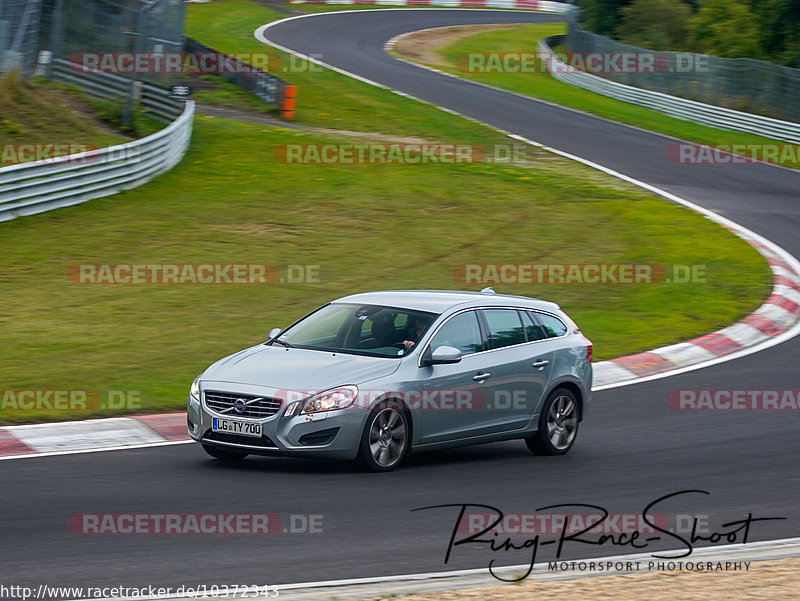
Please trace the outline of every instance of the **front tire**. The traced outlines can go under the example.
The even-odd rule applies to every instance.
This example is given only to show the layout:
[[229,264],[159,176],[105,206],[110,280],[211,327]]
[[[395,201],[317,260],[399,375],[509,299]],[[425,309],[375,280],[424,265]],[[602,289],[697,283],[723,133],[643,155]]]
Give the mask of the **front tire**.
[[227,461],[240,461],[249,455],[249,454],[240,452],[224,450],[212,445],[202,444],[202,447],[208,455],[216,459]]
[[564,455],[570,450],[577,436],[579,420],[579,406],[576,396],[570,391],[564,388],[559,388],[551,392],[544,404],[540,416],[538,429],[535,434],[525,440],[530,451],[538,455]]
[[406,415],[399,406],[383,403],[371,411],[366,422],[358,453],[358,460],[362,467],[369,471],[376,472],[385,472],[398,468],[408,450],[410,429]]

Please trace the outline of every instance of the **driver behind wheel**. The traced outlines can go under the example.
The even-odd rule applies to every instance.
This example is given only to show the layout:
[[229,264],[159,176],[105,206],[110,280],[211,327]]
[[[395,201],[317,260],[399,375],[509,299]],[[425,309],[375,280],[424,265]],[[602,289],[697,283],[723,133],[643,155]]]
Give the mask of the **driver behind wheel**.
[[413,328],[413,332],[402,342],[403,346],[408,350],[414,347],[429,324],[426,320],[418,317],[415,321]]

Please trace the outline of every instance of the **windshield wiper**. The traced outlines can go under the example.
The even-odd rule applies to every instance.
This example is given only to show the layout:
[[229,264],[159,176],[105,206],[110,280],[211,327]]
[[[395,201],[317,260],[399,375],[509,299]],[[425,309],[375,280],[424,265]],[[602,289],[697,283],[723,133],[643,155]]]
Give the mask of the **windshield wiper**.
[[270,342],[280,344],[286,347],[287,348],[294,348],[292,345],[284,341],[278,339],[274,339]]

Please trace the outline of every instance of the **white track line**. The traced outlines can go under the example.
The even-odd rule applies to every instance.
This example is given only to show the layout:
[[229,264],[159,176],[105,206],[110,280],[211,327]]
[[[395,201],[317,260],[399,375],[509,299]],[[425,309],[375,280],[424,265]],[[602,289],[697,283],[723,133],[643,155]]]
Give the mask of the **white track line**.
[[129,445],[124,446],[104,447],[48,452],[6,456],[0,456],[0,461],[6,461],[20,459],[29,459],[43,457],[92,453],[112,451],[122,451],[136,449],[166,446],[185,444],[196,442],[191,440],[186,440],[168,441]]
[[[504,585],[488,575],[488,568],[469,569],[409,574],[381,577],[372,577],[297,583],[269,586],[279,591],[279,599],[301,598],[291,594],[310,593],[317,591],[318,597],[303,596],[304,599],[328,599],[346,593],[337,589],[361,586],[382,585],[381,592],[357,591],[345,591],[361,598],[365,596],[374,597],[386,592],[385,586],[418,583],[478,576],[483,577],[480,582],[471,581],[469,586]],[[743,544],[718,545],[698,548],[693,551],[692,555],[674,560],[653,558],[651,552],[616,556],[562,560],[569,563],[590,562],[619,562],[654,561],[659,562],[680,561],[684,562],[711,561],[760,561],[800,556],[800,538],[788,538],[769,541],[762,541]],[[631,573],[630,571],[581,573],[566,575],[562,572],[549,573],[545,564],[550,562],[539,562],[529,577],[535,580],[555,579],[554,573],[560,579],[565,579]],[[174,594],[159,596],[119,597],[97,600],[102,601],[154,601],[160,599],[194,599],[198,597]],[[502,574],[526,572],[530,566],[524,564],[492,568],[496,573]],[[685,552],[685,548],[653,552],[660,555],[669,554],[679,555]],[[446,582],[447,586],[457,588],[458,583]],[[396,589],[391,593],[402,594],[402,590]],[[237,596],[229,598],[245,598]]]

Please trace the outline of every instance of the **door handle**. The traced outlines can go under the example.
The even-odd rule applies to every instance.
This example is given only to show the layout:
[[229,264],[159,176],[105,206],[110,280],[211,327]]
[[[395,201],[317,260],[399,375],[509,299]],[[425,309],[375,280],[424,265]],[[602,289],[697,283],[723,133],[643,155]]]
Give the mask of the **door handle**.
[[473,380],[476,381],[481,382],[491,376],[491,374],[487,372],[477,373],[473,378]]
[[547,360],[539,359],[537,361],[532,364],[532,367],[539,369],[541,369],[545,367],[551,363]]

